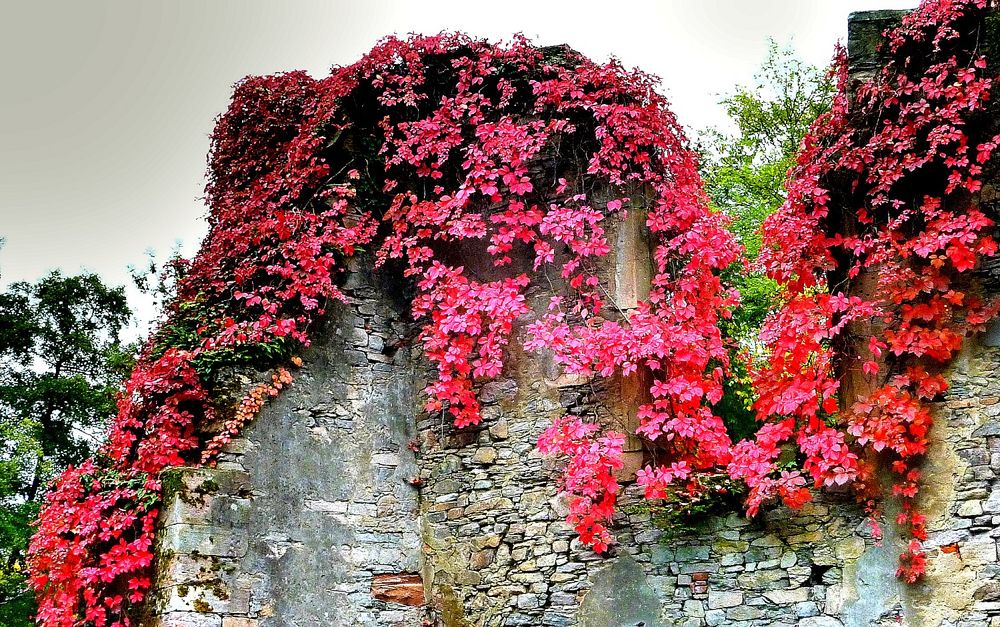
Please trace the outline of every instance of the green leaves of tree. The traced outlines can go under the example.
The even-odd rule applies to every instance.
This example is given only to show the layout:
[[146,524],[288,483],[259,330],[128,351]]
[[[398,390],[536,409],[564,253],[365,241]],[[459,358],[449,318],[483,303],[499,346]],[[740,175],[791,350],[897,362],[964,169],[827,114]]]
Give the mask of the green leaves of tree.
[[[701,137],[702,176],[713,205],[731,218],[730,228],[745,248],[746,267],[734,266],[725,273],[726,281],[741,292],[741,303],[730,320],[724,322],[723,332],[734,342],[736,352],[746,350],[753,359],[761,350],[757,337],[765,316],[772,308],[778,285],[758,271],[755,264],[761,245],[761,223],[785,201],[785,174],[794,163],[797,150],[811,123],[831,106],[834,87],[827,72],[799,61],[791,47],[780,47],[772,40],[765,60],[755,75],[755,85],[737,87],[721,101],[731,122],[729,129],[710,128]],[[717,409],[734,437],[747,437],[756,430],[757,424],[751,408],[754,398],[745,360],[733,356],[731,377],[725,383],[726,392]]]
[[0,581],[0,625],[33,625],[34,599],[25,586],[23,557],[45,485],[62,467],[80,462],[90,455],[108,417],[115,412],[115,393],[125,373],[131,368],[133,349],[120,343],[119,334],[131,316],[122,288],[106,287],[97,275],[89,274],[67,277],[55,271],[34,283],[18,282],[0,293],[0,443]]
[[772,39],[767,57],[755,75],[755,84],[751,87],[740,85],[721,101],[733,126],[732,130],[713,128],[707,131],[702,139],[703,176],[707,191],[715,205],[733,218],[733,230],[747,249],[748,258],[755,259],[760,247],[760,223],[784,201],[784,177],[794,161],[796,152],[811,122],[830,107],[834,88],[826,72],[799,60],[791,47],[780,47]]

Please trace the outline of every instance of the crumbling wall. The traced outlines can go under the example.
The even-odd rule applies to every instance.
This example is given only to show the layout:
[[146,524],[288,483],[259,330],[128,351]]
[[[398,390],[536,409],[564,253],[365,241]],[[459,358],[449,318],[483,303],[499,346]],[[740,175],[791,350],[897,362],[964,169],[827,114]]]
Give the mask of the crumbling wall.
[[872,537],[871,528],[849,496],[825,495],[796,512],[780,507],[751,521],[738,514],[707,518],[693,535],[673,536],[653,524],[634,486],[628,487],[615,532],[619,541],[610,557],[601,558],[575,541],[549,477],[551,468],[534,450],[533,444],[554,413],[584,410],[595,394],[588,384],[547,376],[540,363],[520,355],[515,378],[489,384],[484,391],[485,421],[478,430],[457,432],[428,418],[419,424],[425,448],[420,460],[423,485],[421,507],[428,546],[424,575],[436,613],[444,625],[741,625],[798,625],[816,627],[884,625],[1000,626],[1000,566],[997,562],[997,540],[1000,535],[1000,349],[973,339],[950,373],[952,388],[937,408],[933,447],[925,467],[923,510],[929,514],[928,575],[922,583],[908,587],[894,577],[900,547],[891,524],[884,524],[881,542]]
[[[545,362],[517,354],[516,377],[491,383],[483,391],[485,421],[479,428],[458,431],[434,417],[419,422],[420,463],[411,456],[406,421],[393,422],[391,405],[363,401],[410,390],[402,405],[413,411],[417,401],[409,361],[397,351],[389,368],[404,378],[373,378],[366,394],[330,387],[324,365],[306,366],[294,390],[268,410],[273,426],[258,421],[218,470],[173,470],[166,480],[172,497],[163,518],[160,624],[225,627],[280,625],[420,625],[427,611],[442,625],[798,625],[818,627],[879,625],[992,626],[1000,624],[1000,567],[997,563],[1000,506],[1000,348],[971,343],[951,370],[952,389],[938,406],[933,449],[925,466],[924,510],[930,515],[929,566],[925,582],[905,587],[894,576],[898,551],[890,524],[880,545],[848,496],[826,495],[796,513],[780,507],[751,521],[736,513],[706,519],[695,533],[676,537],[654,525],[633,485],[627,489],[615,532],[619,541],[610,557],[599,557],[575,541],[552,483],[552,466],[533,450],[536,437],[557,411],[585,411],[608,392],[544,370]],[[319,346],[311,356],[352,351],[346,333],[328,335],[339,352]],[[376,371],[357,357],[349,372]],[[356,406],[351,425],[338,408]],[[361,317],[353,313],[342,319],[350,330]]]
[[[218,469],[177,469],[167,472],[154,624],[188,627],[254,627],[324,625],[580,625],[584,627],[678,625],[849,627],[882,625],[1000,627],[1000,569],[996,547],[1000,531],[1000,351],[997,330],[970,341],[950,372],[951,389],[937,406],[932,448],[926,464],[922,502],[930,531],[927,578],[908,587],[894,577],[900,546],[890,523],[879,542],[848,494],[825,494],[796,513],[780,507],[749,521],[737,513],[705,518],[692,533],[679,536],[657,526],[633,484],[627,484],[614,530],[618,541],[608,556],[598,556],[575,541],[553,481],[555,467],[534,450],[538,435],[554,417],[568,411],[624,421],[637,401],[627,384],[563,376],[544,355],[526,355],[514,344],[505,377],[482,386],[483,424],[457,431],[445,417],[422,413],[420,395],[427,368],[418,358],[399,283],[363,271],[361,262],[348,274],[349,305],[334,307],[325,333],[306,354],[294,386],[269,406],[223,456]],[[616,248],[606,270],[617,306],[634,308],[648,278],[649,247],[632,224],[610,234]],[[849,60],[856,77],[872,70],[878,34],[899,13],[877,12],[852,16]],[[642,462],[642,450],[633,448],[623,479]],[[535,307],[544,307],[546,293],[534,292]]]
[[868,545],[856,529],[864,527],[848,501],[826,499],[794,514],[782,508],[751,522],[738,514],[707,519],[696,534],[674,537],[654,525],[634,487],[628,490],[615,530],[618,542],[611,557],[599,557],[579,543],[564,520],[565,511],[552,482],[552,467],[533,450],[538,435],[560,411],[588,411],[588,404],[603,397],[586,383],[547,378],[537,362],[522,356],[516,369],[517,378],[491,383],[485,390],[485,421],[478,430],[456,432],[430,418],[419,423],[424,446],[420,461],[423,480],[421,509],[429,549],[424,570],[434,609],[444,625],[774,625],[833,625],[823,615],[840,616],[850,599],[843,585],[844,565],[857,559]]
[[355,269],[348,277],[349,305],[333,305],[325,331],[303,357],[305,364],[292,387],[272,402],[225,452],[217,469],[175,469],[165,477],[167,495],[162,524],[156,609],[160,624],[181,627],[223,627],[347,625],[419,625],[423,617],[423,587],[419,577],[421,541],[417,515],[417,490],[411,483],[418,473],[410,443],[414,436],[413,415],[419,392],[406,340],[412,336],[394,286],[374,283],[372,274]]

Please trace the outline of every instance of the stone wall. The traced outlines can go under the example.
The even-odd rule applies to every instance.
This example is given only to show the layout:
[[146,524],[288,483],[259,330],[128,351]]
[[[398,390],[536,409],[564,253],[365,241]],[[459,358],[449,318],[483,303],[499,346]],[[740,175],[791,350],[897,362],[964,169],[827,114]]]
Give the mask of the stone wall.
[[928,514],[929,541],[925,544],[930,548],[927,575],[921,583],[906,590],[905,602],[913,625],[958,625],[971,627],[1000,626],[1000,568],[997,543],[1000,538],[1000,348],[992,338],[1000,326],[995,323],[990,333],[968,342],[949,372],[950,389],[936,410],[933,443],[923,468],[925,486],[921,499],[922,510]]
[[[161,521],[156,603],[150,623],[174,627],[273,627],[319,625],[579,625],[583,627],[685,625],[848,627],[879,625],[1000,627],[1000,569],[996,547],[1000,529],[1000,349],[993,345],[997,331],[971,341],[950,371],[951,390],[938,406],[922,499],[931,532],[927,580],[915,586],[902,585],[894,576],[900,546],[890,523],[879,543],[848,495],[824,494],[796,513],[780,507],[749,521],[737,513],[706,517],[691,534],[677,535],[660,528],[629,482],[613,529],[619,543],[603,558],[580,546],[565,522],[564,502],[555,494],[554,466],[535,451],[538,434],[562,412],[583,413],[614,421],[627,420],[637,401],[628,381],[587,381],[561,375],[545,357],[522,354],[515,341],[505,378],[482,386],[483,424],[458,431],[444,418],[422,413],[420,391],[426,378],[398,284],[359,269],[348,274],[349,305],[336,307],[291,388],[270,405],[226,452],[217,469],[174,469],[165,474],[167,502]],[[648,244],[627,224],[610,234],[616,248],[607,271],[618,306],[627,309],[643,296],[643,281],[648,279]],[[897,12],[854,15],[851,26],[851,64],[856,74],[872,70],[873,39]],[[643,460],[638,447],[629,457],[632,470]],[[534,293],[536,307],[544,305],[546,293]]]
[[1000,526],[1000,349],[972,341],[951,370],[952,389],[938,406],[933,448],[926,466],[924,509],[929,516],[929,574],[923,583],[907,587],[894,577],[900,545],[891,524],[884,524],[880,543],[849,497],[826,494],[796,513],[781,507],[751,521],[735,513],[704,520],[694,534],[673,537],[655,525],[633,486],[628,487],[615,531],[619,541],[611,557],[601,558],[579,545],[563,519],[565,513],[551,482],[551,470],[532,448],[539,433],[559,411],[578,411],[593,402],[591,387],[546,377],[542,365],[520,355],[517,378],[489,384],[484,390],[486,420],[478,431],[457,432],[432,420],[421,421],[422,517],[428,549],[423,572],[435,616],[445,625],[691,625],[796,625],[818,627],[885,625],[992,627],[1000,625],[1000,566],[996,563]]
[[444,625],[751,625],[824,625],[822,614],[840,615],[849,599],[842,582],[844,564],[861,556],[867,544],[856,532],[861,519],[838,501],[814,503],[795,515],[778,509],[752,522],[737,514],[705,520],[697,534],[671,538],[655,526],[632,486],[625,498],[615,531],[618,541],[612,557],[599,557],[575,540],[554,487],[551,469],[533,448],[538,435],[557,413],[585,408],[593,394],[588,384],[572,385],[542,376],[527,358],[517,366],[518,379],[491,383],[484,391],[486,420],[477,432],[456,432],[429,419],[420,423],[423,446],[420,462],[423,481],[421,505],[428,551],[423,574],[436,616]]
[[[170,499],[162,520],[158,615],[160,625],[230,627],[305,625],[466,625],[799,625],[816,627],[878,625],[1000,626],[1000,568],[997,564],[1000,507],[1000,349],[971,342],[952,369],[952,389],[938,408],[934,448],[926,465],[925,509],[930,515],[930,558],[926,582],[904,587],[893,577],[898,551],[890,524],[879,547],[849,498],[826,494],[797,513],[780,508],[751,521],[735,513],[705,519],[694,533],[674,537],[656,526],[630,485],[614,530],[619,541],[609,557],[598,557],[575,541],[552,481],[552,466],[533,450],[538,433],[561,411],[593,411],[596,405],[616,400],[598,385],[558,376],[544,360],[514,354],[516,378],[489,383],[482,391],[485,421],[479,428],[460,431],[434,417],[411,422],[419,403],[408,347],[391,348],[409,332],[384,301],[381,315],[375,292],[359,291],[368,295],[337,315],[326,340],[313,349],[293,388],[275,402],[231,448],[218,469],[176,469],[164,477]],[[421,452],[416,459],[410,449],[414,435]]]
[[203,627],[354,625],[419,625],[424,615],[417,488],[410,483],[419,475],[410,443],[414,436],[413,415],[418,389],[406,340],[413,338],[408,325],[400,321],[398,291],[387,285],[374,285],[370,273],[351,271],[346,289],[351,304],[334,306],[325,331],[306,354],[293,386],[265,409],[223,455],[217,470],[175,469],[165,476],[167,506],[163,515],[155,613],[161,625]]

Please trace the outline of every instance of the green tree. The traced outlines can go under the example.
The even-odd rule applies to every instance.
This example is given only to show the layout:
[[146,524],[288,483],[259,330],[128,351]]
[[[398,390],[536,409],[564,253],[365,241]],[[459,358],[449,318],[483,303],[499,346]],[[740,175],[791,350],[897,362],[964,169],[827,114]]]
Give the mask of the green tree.
[[0,293],[0,442],[4,443],[0,455],[0,624],[10,627],[33,624],[34,599],[25,586],[24,561],[28,538],[47,482],[68,464],[77,464],[91,454],[108,418],[115,412],[115,394],[132,361],[132,349],[119,341],[119,333],[131,317],[123,288],[107,287],[94,273],[67,277],[55,271],[34,283],[17,282]]
[[[715,206],[732,218],[731,229],[746,249],[746,267],[733,267],[727,273],[727,280],[741,291],[742,303],[724,329],[737,347],[755,354],[758,349],[756,338],[767,312],[772,308],[778,286],[753,268],[761,246],[760,228],[764,219],[781,205],[785,197],[784,182],[787,171],[794,163],[796,152],[811,123],[830,107],[834,89],[826,71],[802,62],[790,46],[781,47],[771,39],[767,58],[755,74],[753,86],[739,86],[721,102],[731,123],[729,129],[711,128],[701,136],[702,174],[707,192]],[[745,365],[741,360],[734,359],[734,371],[720,409],[734,435],[744,437],[755,431],[756,425],[750,408],[752,397]]]

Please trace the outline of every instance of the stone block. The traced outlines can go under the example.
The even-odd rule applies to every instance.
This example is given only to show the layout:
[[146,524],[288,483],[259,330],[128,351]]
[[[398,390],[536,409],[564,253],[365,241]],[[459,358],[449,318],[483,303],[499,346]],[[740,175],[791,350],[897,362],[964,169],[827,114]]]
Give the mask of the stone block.
[[718,591],[710,590],[708,594],[708,605],[709,609],[721,609],[739,606],[744,602],[744,595],[742,591]]
[[1000,514],[1000,485],[995,485],[992,490],[988,499],[982,505],[983,512],[993,514]]
[[961,517],[975,517],[983,514],[983,506],[982,501],[977,500],[961,501],[956,514]]
[[744,573],[738,576],[737,581],[741,587],[753,589],[759,589],[772,586],[775,583],[784,579],[788,576],[784,570],[776,569],[768,569],[764,570],[759,570]]
[[746,621],[755,620],[761,618],[764,613],[760,609],[746,605],[741,605],[732,608],[727,611],[726,614],[727,619],[731,621]]
[[159,592],[160,609],[167,614],[185,612],[228,614],[245,614],[249,612],[250,598],[250,584],[230,584],[217,579],[210,582],[174,585]]
[[983,566],[996,564],[998,556],[996,542],[992,538],[987,537],[983,538],[974,538],[967,543],[960,546],[961,561],[965,564],[971,566]]
[[249,474],[245,471],[227,469],[203,468],[172,467],[164,470],[160,475],[165,497],[181,492],[189,493],[194,497],[200,494],[211,495],[226,495],[237,496],[249,494],[251,488]]
[[193,554],[218,557],[239,557],[246,554],[248,547],[248,539],[245,531],[212,527],[200,525],[174,524],[163,529],[160,535],[161,546],[164,550],[176,553]]
[[677,562],[687,562],[705,560],[709,559],[710,551],[710,547],[706,546],[699,546],[683,545],[676,548],[675,553]]
[[194,612],[173,612],[175,613],[164,614],[156,618],[153,622],[153,627],[222,627],[222,618],[215,614],[210,614]]
[[807,601],[809,597],[809,588],[795,588],[793,589],[768,591],[763,594],[770,601],[778,605],[788,605]]
[[772,534],[770,534],[756,539],[751,542],[751,545],[755,547],[776,547],[783,546],[784,542],[779,538]]
[[473,462],[486,465],[495,463],[497,456],[497,449],[493,447],[482,447],[477,449],[473,456]]
[[509,436],[509,422],[505,419],[500,419],[498,422],[490,426],[488,430],[491,437],[495,440],[506,440]]
[[830,616],[816,616],[812,617],[806,617],[799,621],[798,627],[843,627],[843,623],[839,620]]
[[683,610],[686,615],[693,617],[700,618],[705,616],[705,608],[703,602],[699,600],[688,600],[684,602]]
[[862,555],[865,549],[865,543],[863,538],[852,536],[840,541],[834,546],[834,550],[835,554],[840,561],[848,562],[856,559]]

